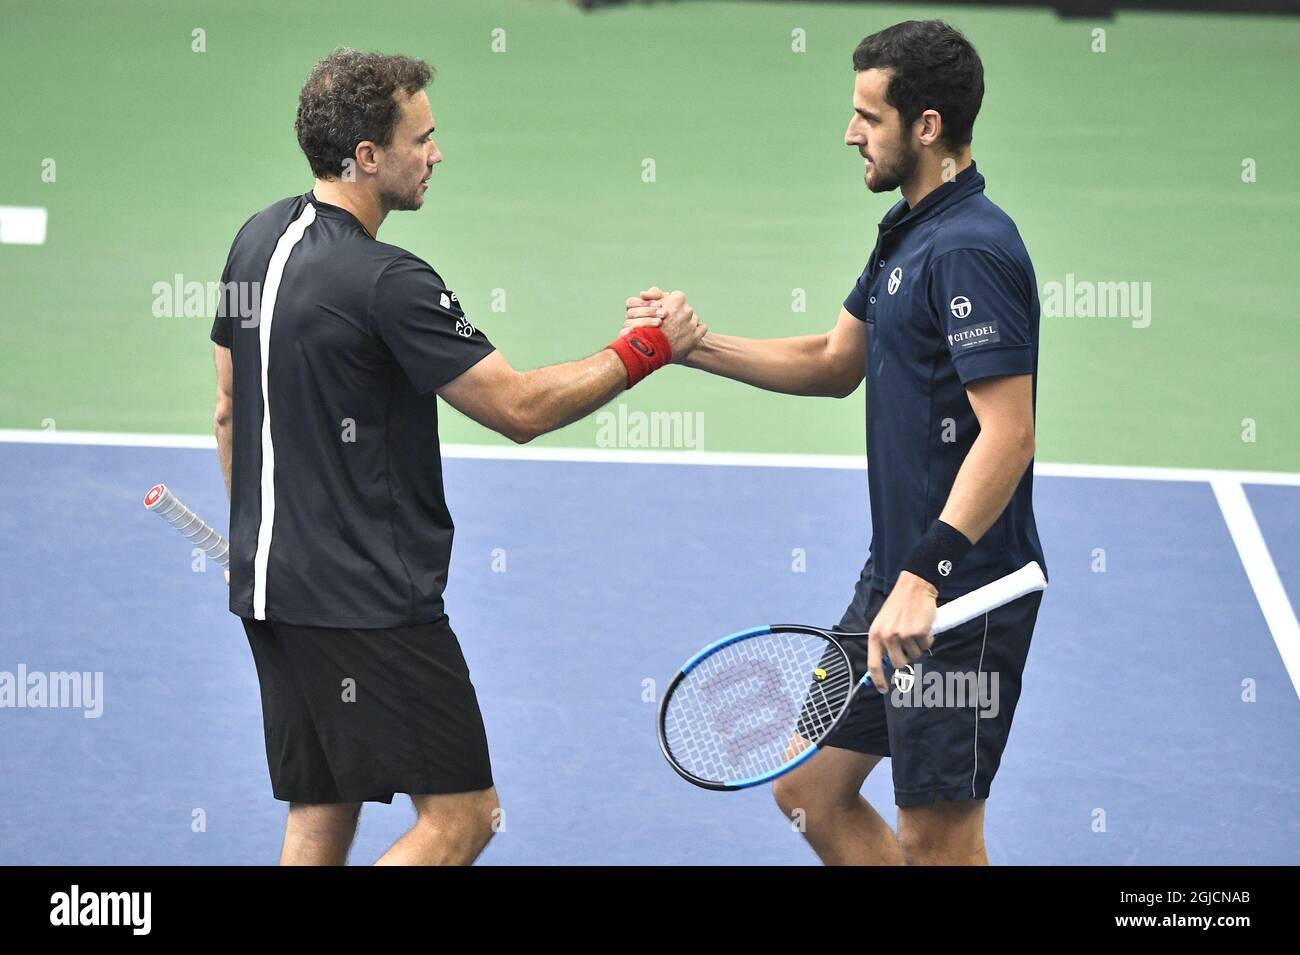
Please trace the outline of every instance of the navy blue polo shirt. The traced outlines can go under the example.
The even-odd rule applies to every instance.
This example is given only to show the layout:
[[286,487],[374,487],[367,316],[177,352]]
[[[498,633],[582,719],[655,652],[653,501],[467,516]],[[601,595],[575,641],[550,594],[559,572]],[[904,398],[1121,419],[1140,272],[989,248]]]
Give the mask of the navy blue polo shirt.
[[[1033,375],[1035,404],[1040,310],[1032,263],[1013,221],[984,195],[985,181],[972,162],[965,170],[924,197],[913,209],[901,199],[882,220],[872,257],[843,306],[867,326],[867,455],[873,534],[870,559],[873,587],[892,590],[906,558],[945,506],[957,474],[980,429],[964,388],[973,382],[995,376]],[[940,587],[940,597],[955,597],[1035,560],[1046,569],[1032,510],[1032,462],[1003,513]]]

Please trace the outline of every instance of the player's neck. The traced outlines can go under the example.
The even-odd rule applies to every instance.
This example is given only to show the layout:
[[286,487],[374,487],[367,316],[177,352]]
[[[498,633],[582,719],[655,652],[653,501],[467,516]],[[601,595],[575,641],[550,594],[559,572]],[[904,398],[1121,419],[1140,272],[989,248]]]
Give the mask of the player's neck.
[[370,236],[375,238],[385,216],[386,212],[376,198],[353,183],[316,179],[313,193],[322,202],[340,207],[353,214],[360,222]]
[[901,185],[900,190],[910,209],[913,208],[935,189],[954,178],[971,165],[971,152],[967,149],[956,155],[930,156],[923,158],[911,180]]

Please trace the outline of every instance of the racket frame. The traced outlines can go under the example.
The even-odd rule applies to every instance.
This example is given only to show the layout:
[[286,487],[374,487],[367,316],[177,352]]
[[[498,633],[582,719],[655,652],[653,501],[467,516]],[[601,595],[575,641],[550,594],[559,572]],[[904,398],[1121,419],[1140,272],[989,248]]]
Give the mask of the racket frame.
[[[834,631],[802,624],[779,624],[753,627],[733,633],[704,647],[685,663],[669,685],[660,702],[657,723],[657,730],[661,752],[677,774],[698,787],[718,791],[735,791],[756,786],[783,776],[811,757],[845,718],[858,691],[871,682],[869,672],[854,681],[854,671],[840,640],[866,637],[870,634]],[[791,632],[821,636],[844,655],[852,685],[842,709],[824,733],[794,759],[771,772],[726,783],[701,779],[678,765],[668,749],[665,727],[667,707],[677,686],[701,661],[724,647],[761,634]],[[932,634],[936,636],[1031,593],[1046,590],[1047,581],[1038,562],[1030,562],[1014,572],[947,602],[937,608]],[[883,662],[890,665],[886,655]]]
[[[683,664],[660,700],[657,717],[657,733],[661,753],[676,773],[687,781],[699,787],[715,791],[736,791],[760,785],[784,775],[803,763],[819,750],[821,742],[830,736],[848,713],[850,704],[861,684],[854,676],[853,667],[846,651],[836,636],[853,636],[803,624],[776,624],[752,627],[727,635],[701,649]],[[668,705],[677,687],[695,667],[718,651],[733,644],[762,635],[778,633],[797,633],[821,637],[842,656],[852,685],[842,709],[819,739],[811,741],[809,746],[796,757],[774,771],[726,783],[698,777],[680,765],[670,752],[666,732],[666,720]]]

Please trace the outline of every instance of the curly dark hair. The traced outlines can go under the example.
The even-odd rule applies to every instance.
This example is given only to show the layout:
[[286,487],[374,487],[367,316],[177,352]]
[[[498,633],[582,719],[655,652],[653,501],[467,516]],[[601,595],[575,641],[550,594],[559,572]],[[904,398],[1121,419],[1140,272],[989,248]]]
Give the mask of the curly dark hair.
[[975,120],[980,108],[984,91],[983,67],[977,52],[963,34],[942,20],[902,22],[864,38],[853,53],[853,69],[858,72],[874,68],[893,70],[885,95],[887,102],[900,112],[904,126],[909,126],[927,109],[936,110],[942,118],[942,141],[952,150],[971,144]]
[[384,146],[390,143],[399,115],[399,104],[394,94],[399,89],[410,95],[424,89],[431,81],[434,71],[426,62],[405,56],[362,52],[341,47],[315,65],[302,88],[295,123],[298,142],[317,178],[332,179],[342,175],[344,160],[352,158],[359,143],[368,140]]

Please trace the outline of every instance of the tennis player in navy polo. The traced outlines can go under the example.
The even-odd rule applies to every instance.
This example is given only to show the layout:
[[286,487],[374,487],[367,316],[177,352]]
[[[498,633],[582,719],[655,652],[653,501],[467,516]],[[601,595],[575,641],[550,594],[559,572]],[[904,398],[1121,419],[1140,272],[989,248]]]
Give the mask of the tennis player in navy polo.
[[[871,552],[837,630],[870,633],[868,641],[845,641],[856,671],[869,670],[878,693],[862,692],[820,753],[774,784],[776,801],[789,816],[800,812],[807,841],[827,864],[987,864],[983,833],[984,807],[1009,734],[1040,599],[1033,593],[934,639],[929,635],[938,605],[1043,557],[1031,507],[1039,309],[1033,267],[1014,222],[985,195],[986,183],[971,156],[972,131],[984,91],[982,63],[965,36],[941,21],[908,21],[865,38],[854,51],[853,115],[844,138],[864,159],[865,183],[873,194],[900,190],[903,198],[885,214],[870,258],[828,334],[758,341],[711,332],[683,363],[765,389],[793,394],[847,397],[866,376],[868,477],[872,526]],[[859,793],[867,776],[885,756],[891,757],[898,823],[897,834]],[[651,289],[628,301],[627,329],[660,320],[660,289]]]

